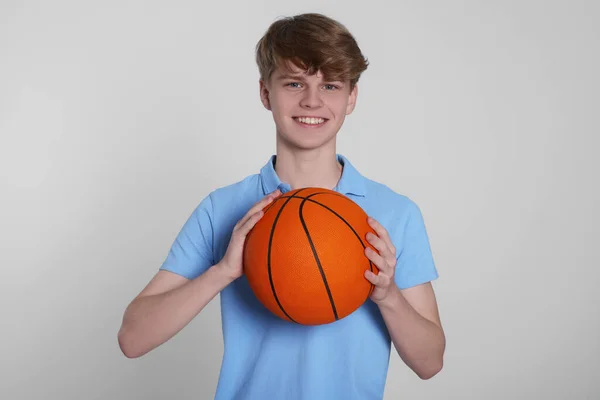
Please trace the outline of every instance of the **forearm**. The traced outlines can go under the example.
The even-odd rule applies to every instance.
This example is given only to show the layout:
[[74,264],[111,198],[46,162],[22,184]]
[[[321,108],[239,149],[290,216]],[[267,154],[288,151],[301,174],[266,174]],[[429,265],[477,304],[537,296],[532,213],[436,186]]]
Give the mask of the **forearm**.
[[429,379],[442,369],[443,362],[443,356],[445,348],[445,337],[443,331],[439,326],[423,317],[408,303],[398,288],[394,285],[386,302],[378,305],[396,350],[405,363],[422,379]]
[[133,301],[127,309],[124,316],[122,326],[118,336],[121,347],[126,356],[131,358],[140,357],[168,340],[182,329],[225,287],[232,281],[214,266],[201,275],[177,288],[161,294],[141,297]]

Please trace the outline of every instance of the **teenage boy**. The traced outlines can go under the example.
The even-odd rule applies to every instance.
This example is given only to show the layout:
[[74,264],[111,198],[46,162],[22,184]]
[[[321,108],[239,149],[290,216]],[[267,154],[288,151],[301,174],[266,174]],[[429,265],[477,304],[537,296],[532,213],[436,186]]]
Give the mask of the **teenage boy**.
[[[442,369],[445,342],[431,281],[438,277],[421,212],[414,202],[382,184],[362,176],[343,155],[336,153],[336,136],[346,118],[355,108],[359,77],[368,64],[352,35],[338,22],[320,14],[304,14],[274,22],[257,44],[256,59],[260,73],[260,98],[266,109],[272,112],[276,134],[276,150],[259,172],[231,185],[216,189],[203,199],[185,223],[156,275],[127,308],[118,337],[121,348],[127,357],[139,357],[167,341],[189,323],[216,295],[220,293],[224,352],[215,399],[331,399],[349,400],[382,399],[392,343],[403,361],[422,379],[429,379]],[[336,190],[359,204],[371,217],[369,222],[377,234],[365,237],[378,251],[366,250],[365,254],[379,269],[379,275],[365,270],[365,278],[376,286],[369,300],[351,315],[332,323],[318,326],[305,326],[282,320],[269,312],[254,296],[243,274],[242,256],[245,236],[262,216],[262,209],[283,193],[300,187],[321,187]]]

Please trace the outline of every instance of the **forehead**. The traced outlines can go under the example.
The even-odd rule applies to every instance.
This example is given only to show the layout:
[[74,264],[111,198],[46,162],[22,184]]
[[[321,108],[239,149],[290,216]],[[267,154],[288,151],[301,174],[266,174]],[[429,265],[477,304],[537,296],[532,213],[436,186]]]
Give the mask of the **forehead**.
[[308,70],[300,67],[292,62],[288,61],[283,63],[276,66],[271,76],[273,80],[281,80],[289,78],[298,79],[315,79],[315,78],[319,81],[330,81],[343,82],[343,80],[331,76],[327,76],[323,71],[319,70],[312,73],[308,73]]
[[298,67],[292,64],[292,65],[285,67],[277,66],[273,72],[273,77],[277,79],[287,77],[301,77],[305,78],[311,76],[313,76],[320,79],[325,78],[323,74],[319,69],[316,73],[312,74],[308,74],[306,70]]

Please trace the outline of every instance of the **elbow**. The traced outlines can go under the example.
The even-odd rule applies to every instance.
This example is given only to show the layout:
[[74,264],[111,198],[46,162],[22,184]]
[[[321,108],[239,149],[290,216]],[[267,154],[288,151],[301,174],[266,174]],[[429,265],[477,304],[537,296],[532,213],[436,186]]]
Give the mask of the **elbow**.
[[435,363],[431,363],[431,364],[423,368],[415,370],[415,372],[420,379],[424,380],[428,380],[434,377],[435,376],[442,370],[443,366],[443,360],[440,359],[440,360]]
[[144,354],[137,350],[134,345],[135,341],[132,339],[130,334],[122,327],[119,331],[117,337],[118,342],[120,349],[124,356],[130,359],[134,359],[139,357]]
[[444,356],[446,344],[445,338],[444,336],[441,348],[436,354],[429,358],[421,365],[419,369],[415,369],[415,372],[421,380],[428,380],[432,378],[438,374],[443,368],[444,360]]

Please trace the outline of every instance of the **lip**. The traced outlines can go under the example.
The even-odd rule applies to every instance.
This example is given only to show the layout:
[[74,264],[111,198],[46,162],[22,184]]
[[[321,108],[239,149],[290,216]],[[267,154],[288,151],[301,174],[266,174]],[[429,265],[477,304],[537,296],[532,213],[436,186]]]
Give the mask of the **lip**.
[[301,115],[299,116],[293,116],[292,118],[296,119],[297,118],[317,118],[321,119],[328,120],[328,118],[320,116],[305,115]]
[[[309,128],[313,129],[322,127],[323,126],[327,123],[329,119],[328,118],[311,116],[297,116],[292,118],[296,124],[297,124],[304,128]],[[318,124],[306,124],[301,122],[296,118],[319,118],[324,120],[322,123]]]
[[317,118],[324,119],[326,123],[329,119],[330,118],[321,117],[313,115],[296,115],[292,117],[293,119],[300,118]]

